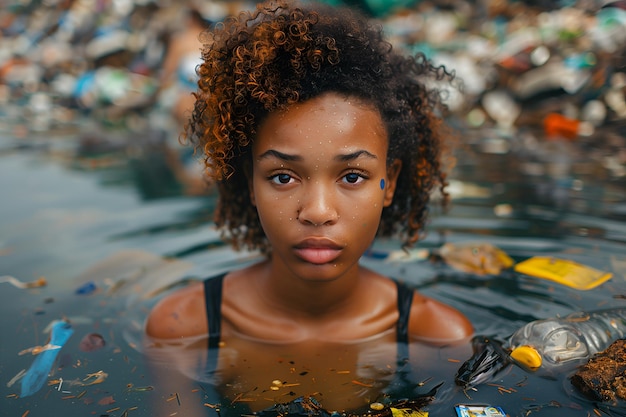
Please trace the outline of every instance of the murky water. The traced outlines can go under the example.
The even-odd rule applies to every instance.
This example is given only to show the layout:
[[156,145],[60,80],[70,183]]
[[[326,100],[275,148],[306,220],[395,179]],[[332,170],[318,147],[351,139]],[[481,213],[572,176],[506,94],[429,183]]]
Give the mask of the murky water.
[[[24,291],[6,283],[0,284],[0,408],[2,416],[75,416],[98,415],[122,416],[183,415],[189,402],[212,404],[217,398],[200,387],[178,392],[161,392],[138,348],[142,315],[151,303],[142,295],[176,279],[199,278],[226,271],[251,260],[248,254],[236,254],[222,244],[211,224],[212,195],[188,196],[161,148],[134,147],[122,140],[103,150],[76,157],[80,143],[73,134],[16,140],[6,133],[0,137],[0,275],[9,274],[27,282],[45,276],[48,286]],[[493,137],[486,131],[459,153],[451,187],[453,205],[445,215],[434,210],[428,235],[419,247],[432,250],[447,242],[489,242],[519,261],[538,254],[570,259],[614,274],[612,280],[590,291],[581,291],[507,270],[495,276],[470,275],[446,265],[420,259],[391,261],[372,256],[362,259],[365,265],[413,284],[422,292],[450,304],[469,315],[478,333],[505,337],[528,321],[582,310],[626,306],[622,297],[626,292],[626,180],[602,165],[611,149],[585,148],[566,143],[526,143],[519,139]],[[442,381],[434,403],[427,407],[431,416],[453,416],[455,403],[487,403],[501,406],[512,416],[590,416],[599,405],[584,400],[571,387],[566,374],[545,378],[512,366],[492,383],[466,392],[454,385],[454,374],[468,353],[466,349],[445,348],[431,352],[440,360],[423,363],[418,352],[413,358],[411,376],[414,381],[426,381],[424,391]],[[46,385],[32,397],[18,398],[20,382],[6,386],[14,376],[31,365],[34,356],[19,351],[46,343],[46,325],[64,317],[71,319],[75,333],[60,354]],[[151,283],[127,276],[121,286],[113,286],[126,266],[112,261],[123,253],[154,268],[142,271]],[[77,347],[83,335],[96,332],[105,338],[105,348],[94,352],[84,352]],[[375,243],[376,253],[398,250],[398,242],[382,241]],[[86,295],[75,294],[80,285],[92,281],[98,290]],[[109,375],[102,383],[90,384],[99,370]],[[165,267],[161,260],[162,254],[174,260]],[[604,412],[616,414],[624,410],[603,407]],[[502,149],[504,144],[508,152],[488,153],[484,150]],[[216,415],[213,408],[205,407],[206,415]]]

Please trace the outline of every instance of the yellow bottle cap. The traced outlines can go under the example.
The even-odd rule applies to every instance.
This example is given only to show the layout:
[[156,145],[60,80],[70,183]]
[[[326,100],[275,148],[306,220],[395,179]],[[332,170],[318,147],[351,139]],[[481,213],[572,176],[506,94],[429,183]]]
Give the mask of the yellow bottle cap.
[[522,365],[527,367],[533,370],[537,369],[541,366],[542,362],[542,358],[538,351],[533,347],[527,345],[523,345],[513,349],[510,355],[514,360]]

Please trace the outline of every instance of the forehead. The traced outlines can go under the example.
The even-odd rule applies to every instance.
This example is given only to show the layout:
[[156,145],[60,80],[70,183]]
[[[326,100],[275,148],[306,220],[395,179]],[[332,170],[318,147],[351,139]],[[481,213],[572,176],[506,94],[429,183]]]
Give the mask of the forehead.
[[283,110],[271,113],[266,118],[260,125],[253,147],[258,149],[276,145],[286,146],[311,145],[329,143],[339,146],[345,145],[366,147],[371,146],[387,149],[387,134],[379,112],[374,106],[358,98],[348,97],[335,93],[327,93],[301,103],[296,103]]

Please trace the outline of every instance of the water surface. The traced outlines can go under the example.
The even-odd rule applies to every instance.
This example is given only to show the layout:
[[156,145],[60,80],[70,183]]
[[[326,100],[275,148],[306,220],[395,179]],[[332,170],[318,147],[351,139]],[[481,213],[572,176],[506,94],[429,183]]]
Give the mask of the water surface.
[[[211,403],[220,399],[199,387],[179,392],[162,392],[140,353],[141,321],[151,302],[143,295],[175,280],[200,278],[236,268],[256,258],[251,254],[233,252],[221,242],[211,223],[214,195],[188,195],[168,160],[164,147],[129,142],[122,134],[108,147],[85,150],[85,133],[68,133],[16,139],[6,132],[0,136],[0,275],[8,274],[27,282],[45,276],[47,287],[23,290],[6,283],[0,284],[0,380],[0,411],[6,416],[66,416],[109,415],[152,416],[155,405],[163,415],[183,415],[188,402]],[[380,256],[364,257],[363,264],[407,282],[428,295],[457,307],[473,321],[477,333],[505,337],[528,321],[583,310],[625,306],[626,282],[626,180],[602,167],[602,153],[612,150],[540,142],[531,147],[521,139],[495,137],[484,131],[459,152],[451,188],[453,204],[446,214],[434,207],[427,237],[419,244],[422,249],[435,250],[446,242],[488,242],[502,249],[517,261],[536,255],[547,255],[574,260],[614,274],[611,280],[592,291],[581,291],[509,271],[487,276],[464,273],[444,264],[420,259],[390,262]],[[425,350],[412,356],[411,380],[424,382],[423,391],[443,381],[434,401],[427,409],[432,416],[452,416],[455,403],[488,403],[501,406],[512,416],[589,416],[599,405],[584,400],[571,388],[566,374],[547,379],[512,366],[492,384],[465,392],[454,385],[453,377],[468,350],[452,348]],[[29,398],[18,398],[20,384],[6,385],[20,370],[29,368],[34,356],[18,352],[46,342],[45,328],[54,320],[69,318],[76,332],[62,351],[44,389]],[[127,265],[110,261],[122,253],[153,267],[143,270],[144,280],[123,273]],[[78,341],[88,333],[99,333],[107,343],[103,349],[93,352],[80,351]],[[485,153],[485,142],[508,140],[508,153]],[[398,241],[376,241],[375,254],[399,250]],[[86,295],[75,294],[77,287],[93,280],[98,290]],[[99,370],[109,374],[103,383],[88,385]],[[205,407],[208,415],[215,415],[212,407]],[[173,261],[163,265],[162,255]]]

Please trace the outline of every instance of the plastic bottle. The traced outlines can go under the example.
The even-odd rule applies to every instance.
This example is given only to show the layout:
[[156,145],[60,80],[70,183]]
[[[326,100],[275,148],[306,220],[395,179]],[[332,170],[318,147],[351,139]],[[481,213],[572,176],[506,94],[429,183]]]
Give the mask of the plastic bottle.
[[516,331],[509,339],[510,355],[516,362],[532,370],[539,370],[551,373],[557,368],[561,369],[564,365],[576,365],[587,360],[593,355],[605,349],[616,340],[626,337],[626,308],[616,308],[614,309],[599,310],[588,313],[576,313],[563,318],[553,318],[534,321],[527,324]]

